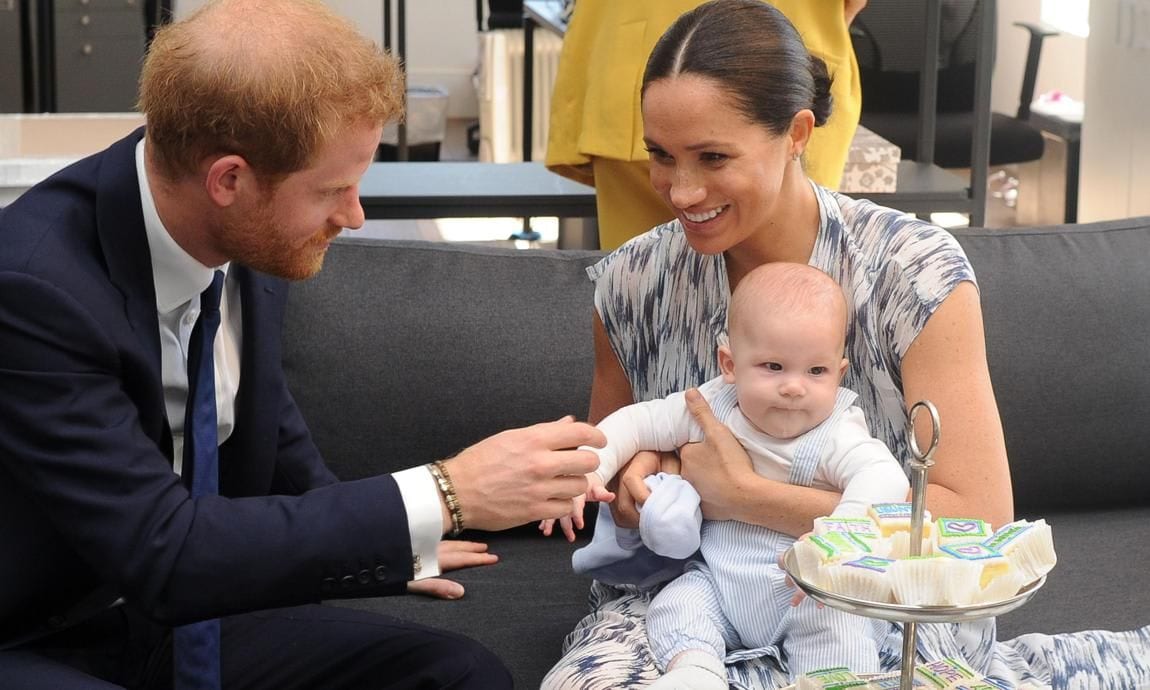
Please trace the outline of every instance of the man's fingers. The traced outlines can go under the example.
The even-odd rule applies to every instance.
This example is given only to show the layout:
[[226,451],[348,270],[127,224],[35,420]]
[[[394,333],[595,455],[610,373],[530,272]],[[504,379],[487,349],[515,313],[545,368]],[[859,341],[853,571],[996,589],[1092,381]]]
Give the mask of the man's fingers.
[[587,423],[574,421],[570,416],[554,422],[547,422],[536,425],[545,432],[546,437],[544,443],[547,448],[555,450],[569,448],[574,448],[584,445],[599,447],[606,445],[606,438],[602,431]]
[[479,553],[488,551],[488,546],[486,543],[467,540],[451,540],[442,542],[440,548],[454,552],[468,552]]
[[430,578],[406,583],[408,592],[436,598],[452,600],[461,598],[466,593],[462,585],[453,581],[441,578]]
[[563,515],[570,515],[573,505],[571,500],[585,495],[588,487],[584,474],[578,475],[566,475],[553,477],[538,485],[538,489],[545,494],[547,499],[567,499],[567,510]]
[[487,552],[487,545],[477,542],[454,540],[446,540],[439,543],[437,554],[441,571],[445,572],[462,568],[495,564],[498,560],[498,556]]
[[583,482],[582,486],[585,493],[587,487],[585,475],[597,469],[599,464],[598,456],[590,450],[560,450],[551,452],[552,462],[545,470],[555,476],[578,476]]

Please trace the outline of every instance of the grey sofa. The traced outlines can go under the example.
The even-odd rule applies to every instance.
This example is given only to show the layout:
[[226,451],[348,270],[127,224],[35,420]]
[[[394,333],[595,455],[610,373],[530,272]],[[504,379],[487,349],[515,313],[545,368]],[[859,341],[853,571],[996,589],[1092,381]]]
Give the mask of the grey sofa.
[[[593,252],[504,249],[411,242],[349,239],[333,244],[321,275],[293,287],[285,330],[285,365],[292,390],[329,465],[346,480],[441,459],[498,430],[587,412],[592,362],[591,287],[582,270],[600,255]],[[1122,630],[1150,624],[1150,601],[1136,584],[1150,568],[1150,217],[1102,224],[1014,230],[956,231],[979,276],[991,371],[1005,428],[1018,516],[1044,517],[1052,524],[1060,562],[1031,603],[1000,618],[1000,637],[1099,628]],[[484,642],[508,663],[520,688],[534,688],[558,656],[563,637],[587,610],[588,580],[570,572],[571,546],[561,539],[545,539],[531,525],[497,534],[469,534],[489,542],[502,561],[495,566],[456,574],[468,589],[465,598],[451,603],[412,596],[340,602],[462,632]],[[943,420],[943,433],[961,433]]]

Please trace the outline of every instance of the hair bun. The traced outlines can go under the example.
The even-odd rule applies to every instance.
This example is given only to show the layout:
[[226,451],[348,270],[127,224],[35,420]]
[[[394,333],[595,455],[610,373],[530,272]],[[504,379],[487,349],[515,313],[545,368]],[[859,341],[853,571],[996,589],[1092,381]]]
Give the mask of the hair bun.
[[814,90],[814,95],[810,106],[815,118],[815,126],[822,126],[828,119],[832,110],[833,100],[830,89],[833,80],[828,71],[825,61],[821,58],[812,54],[810,58],[810,72],[813,80]]

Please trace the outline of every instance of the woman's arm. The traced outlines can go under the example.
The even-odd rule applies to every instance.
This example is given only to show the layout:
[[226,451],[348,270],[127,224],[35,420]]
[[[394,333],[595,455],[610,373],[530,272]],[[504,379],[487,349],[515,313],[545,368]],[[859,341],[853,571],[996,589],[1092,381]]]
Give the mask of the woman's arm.
[[[930,400],[938,410],[941,424],[940,443],[933,457],[936,463],[928,474],[927,505],[933,516],[978,517],[998,527],[1013,519],[1012,491],[1003,433],[987,365],[983,324],[978,292],[973,283],[963,282],[939,306],[906,352],[901,366],[904,396],[908,407],[921,400]],[[920,448],[925,450],[930,431],[926,415],[919,415],[917,433]]]
[[[630,383],[612,347],[600,316],[595,312],[593,319],[594,347],[595,360],[588,422],[596,424],[612,412],[634,402]],[[616,525],[626,528],[638,528],[639,516],[636,504],[645,501],[650,492],[643,479],[660,471],[660,454],[645,451],[639,453],[619,470],[607,486],[617,497],[609,504]]]
[[601,318],[596,311],[593,317],[594,358],[595,357],[588,422],[595,425],[614,411],[634,402],[630,383],[611,345]]
[[688,480],[700,495],[704,517],[714,520],[736,520],[762,526],[796,537],[810,531],[816,517],[829,515],[839,503],[841,497],[839,493],[770,480],[755,473],[747,453],[725,425],[715,418],[706,402],[696,390],[687,393],[687,405],[703,430],[705,441],[689,445],[680,450],[683,478]]

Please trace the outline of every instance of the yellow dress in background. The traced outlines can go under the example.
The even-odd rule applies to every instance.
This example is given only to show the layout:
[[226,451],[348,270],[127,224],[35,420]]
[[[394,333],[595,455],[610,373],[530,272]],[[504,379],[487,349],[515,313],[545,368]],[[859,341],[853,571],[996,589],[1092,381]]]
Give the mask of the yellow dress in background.
[[[600,248],[613,249],[634,236],[674,217],[650,186],[640,110],[640,91],[643,71],[654,44],[676,18],[702,2],[675,0],[578,0],[565,37],[551,103],[546,165],[553,171],[597,188]],[[804,156],[804,167],[811,179],[828,188],[837,189],[858,121],[861,104],[858,70],[844,17],[842,0],[774,0],[773,4],[796,26],[809,50],[824,60],[832,77],[833,112],[824,126],[816,128]]]

